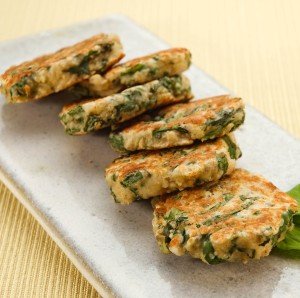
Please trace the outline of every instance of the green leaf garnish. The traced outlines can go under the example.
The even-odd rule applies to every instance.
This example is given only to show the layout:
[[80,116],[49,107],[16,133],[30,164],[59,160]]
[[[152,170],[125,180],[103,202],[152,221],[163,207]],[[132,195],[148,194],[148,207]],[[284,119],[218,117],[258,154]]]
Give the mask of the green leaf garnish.
[[289,258],[300,259],[300,184],[299,184],[289,191],[287,193],[292,197],[298,202],[298,211],[293,217],[294,228],[286,234],[286,236],[284,240],[278,243],[274,251],[276,253],[279,255]]

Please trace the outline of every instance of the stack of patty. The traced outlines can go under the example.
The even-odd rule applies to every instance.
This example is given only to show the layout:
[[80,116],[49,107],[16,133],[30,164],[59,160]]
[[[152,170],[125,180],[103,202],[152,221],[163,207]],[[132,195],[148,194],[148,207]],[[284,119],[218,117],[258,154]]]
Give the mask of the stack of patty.
[[294,199],[277,189],[274,185],[263,178],[241,169],[235,169],[236,160],[242,155],[232,132],[242,124],[245,116],[244,105],[241,99],[225,95],[212,98],[171,105],[142,116],[116,131],[111,133],[110,142],[113,148],[125,155],[115,160],[106,170],[106,179],[115,201],[124,204],[128,204],[136,200],[153,198],[152,203],[154,210],[153,228],[156,239],[162,252],[180,256],[186,253],[209,264],[217,264],[224,261],[239,261],[246,262],[250,259],[259,259],[270,254],[272,248],[280,241],[284,239],[286,232],[293,227],[292,218],[297,210],[297,204]]
[[79,135],[98,130],[102,128],[116,125],[124,122],[155,108],[177,102],[187,101],[192,98],[190,83],[188,79],[181,73],[187,69],[191,62],[191,54],[187,49],[179,48],[174,48],[129,61],[123,64],[118,65],[112,68],[103,75],[97,74],[82,82],[70,90],[76,94],[88,96],[93,96],[93,98],[85,101],[65,106],[60,114],[61,121],[64,126],[67,133],[74,135]]
[[192,56],[187,49],[181,48],[170,49],[135,59],[119,65],[115,65],[124,55],[119,38],[114,35],[100,34],[74,45],[10,68],[0,76],[0,90],[11,104],[40,99],[50,94],[67,89],[78,99],[85,100],[65,106],[59,116],[66,132],[71,135],[81,135],[107,127],[113,130],[109,137],[111,147],[123,155],[106,168],[106,181],[116,202],[123,204],[129,204],[136,200],[152,199],[154,211],[153,228],[156,239],[162,252],[180,255],[187,253],[210,264],[216,264],[223,261],[240,261],[267,256],[275,245],[284,238],[286,233],[292,226],[292,217],[297,210],[296,202],[263,178],[241,169],[235,169],[237,160],[242,155],[233,133],[244,121],[245,115],[244,103],[240,98],[224,95],[206,99],[189,101],[192,97],[190,81],[181,73],[189,68]]

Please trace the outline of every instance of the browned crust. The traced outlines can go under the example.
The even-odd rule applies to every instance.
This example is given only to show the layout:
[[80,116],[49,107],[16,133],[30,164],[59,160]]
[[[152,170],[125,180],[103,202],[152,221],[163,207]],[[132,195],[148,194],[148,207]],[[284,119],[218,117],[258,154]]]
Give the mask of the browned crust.
[[204,124],[207,120],[215,116],[219,112],[225,108],[232,108],[236,109],[240,108],[244,108],[244,105],[240,98],[227,95],[218,96],[205,99],[201,99],[187,103],[182,103],[174,105],[161,109],[158,114],[162,116],[167,118],[176,112],[183,110],[183,111],[188,110],[204,105],[208,105],[209,107],[207,110],[198,112],[190,115],[181,117],[173,120],[166,124],[160,121],[154,122],[144,122],[142,121],[132,125],[125,128],[122,132],[126,133],[127,132],[134,131],[139,132],[148,129],[155,129],[160,128],[163,123],[164,128],[171,127],[178,124],[178,125],[191,124],[200,125]]
[[182,53],[187,55],[191,55],[190,51],[188,49],[184,48],[171,48],[169,49],[160,51],[147,55],[136,58],[120,64],[113,66],[109,72],[111,73],[115,71],[117,71],[121,68],[126,67],[130,67],[135,66],[135,65],[148,60],[158,55],[163,56],[168,56],[175,53]]
[[[168,162],[166,166],[170,168],[183,164],[187,161],[197,161],[201,162],[205,157],[205,160],[212,160],[215,156],[218,150],[223,148],[227,148],[227,146],[222,139],[217,139],[217,140],[210,142],[182,147],[179,148],[165,149],[159,151],[155,150],[151,151],[135,153],[127,157],[122,157],[115,160],[106,170],[106,174],[118,172],[119,178],[125,177],[129,173],[144,169],[148,170],[151,169],[155,169],[161,167],[164,162]],[[180,152],[182,150],[186,150],[188,151],[187,155],[181,155]],[[230,139],[234,140],[234,136],[232,134]],[[191,148],[194,151],[190,151]]]
[[[101,33],[90,38],[82,41],[71,46],[63,48],[59,50],[54,53],[42,55],[32,60],[24,62],[20,64],[12,66],[5,71],[0,77],[5,83],[6,88],[12,85],[17,82],[23,77],[31,74],[38,70],[38,69],[45,68],[58,61],[67,57],[75,55],[86,54],[90,49],[93,46],[98,42],[101,43],[109,36]],[[111,63],[117,63],[120,59],[124,57],[124,53],[122,53],[119,58]],[[120,42],[118,37],[116,35],[112,35],[114,40]]]
[[[154,201],[154,207],[156,214],[163,215],[173,207],[185,212],[191,213],[193,207],[197,206],[197,213],[214,202],[223,201],[222,197],[218,198],[212,196],[208,199],[202,200],[202,199],[207,191],[221,190],[224,193],[230,193],[234,194],[238,193],[241,187],[244,187],[254,192],[258,192],[261,196],[268,197],[272,197],[275,206],[283,206],[285,203],[290,204],[291,209],[296,212],[297,210],[297,202],[287,194],[278,189],[275,185],[259,175],[255,175],[243,169],[236,169],[231,175],[219,181],[219,183],[209,188],[197,188],[183,191],[180,200],[174,200],[173,195],[166,195],[161,198]],[[259,217],[259,221],[255,220],[258,225],[265,221],[266,217]]]

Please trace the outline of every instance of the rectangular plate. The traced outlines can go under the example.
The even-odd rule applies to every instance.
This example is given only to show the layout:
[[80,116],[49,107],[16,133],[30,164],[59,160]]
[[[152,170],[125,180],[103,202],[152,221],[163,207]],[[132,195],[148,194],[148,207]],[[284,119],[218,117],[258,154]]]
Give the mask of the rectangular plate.
[[[104,180],[104,167],[117,156],[107,144],[107,132],[80,137],[72,137],[65,134],[58,119],[58,114],[66,100],[52,96],[39,102],[16,105],[6,105],[1,97],[0,112],[0,157],[1,177],[22,203],[27,207],[87,278],[104,297],[115,294],[125,297],[138,297],[229,296],[233,297],[246,296],[265,297],[273,295],[280,297],[283,293],[293,297],[299,294],[300,267],[298,262],[272,256],[259,261],[252,261],[246,265],[225,263],[215,266],[209,266],[189,257],[177,257],[173,255],[164,255],[160,253],[153,236],[151,223],[152,219],[152,209],[149,202],[138,202],[126,207],[114,203]],[[68,45],[100,32],[110,32],[118,34],[123,42],[128,59],[167,48],[167,44],[123,16],[110,16],[66,28],[0,43],[0,73],[9,66]],[[264,175],[283,190],[288,190],[300,181],[300,143],[254,109],[248,106],[246,122],[237,134],[243,153],[239,166]],[[229,92],[193,65],[187,73],[191,80],[194,94],[199,98],[227,93]]]

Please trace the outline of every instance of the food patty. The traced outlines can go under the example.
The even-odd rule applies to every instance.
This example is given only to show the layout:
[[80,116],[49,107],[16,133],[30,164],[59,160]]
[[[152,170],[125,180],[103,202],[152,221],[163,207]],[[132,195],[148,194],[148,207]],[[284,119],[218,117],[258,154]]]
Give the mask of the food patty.
[[131,60],[125,63],[121,64],[115,66],[104,74],[96,74],[92,76],[87,80],[81,82],[73,87],[71,91],[80,97],[104,97],[116,93],[133,86],[143,84],[163,77],[164,76],[173,76],[179,74],[187,69],[191,63],[191,53],[186,48],[173,48],[171,49],[162,51],[149,55]]
[[201,259],[204,263],[215,264],[224,261],[239,261],[246,262],[250,259],[259,259],[270,254],[272,248],[280,241],[284,239],[286,233],[292,226],[292,217],[297,210],[297,204],[295,200],[285,193],[281,191],[263,177],[252,174],[245,170],[237,169],[230,175],[220,180],[217,184],[205,187],[186,190],[170,195],[166,195],[161,198],[152,200],[154,210],[153,229],[161,251],[165,253],[171,253],[180,256],[188,252],[192,257]]
[[205,143],[196,143],[190,146],[153,151],[145,151],[116,159],[106,170],[106,181],[116,202],[123,204],[128,204],[135,200],[142,199],[147,199],[157,196],[195,186],[199,186],[206,182],[217,181],[225,174],[229,174],[234,170],[236,161],[241,156],[241,152],[235,141],[233,135],[227,135],[221,138]]
[[126,152],[140,150],[160,149],[165,148],[192,144],[196,140],[206,141],[226,134],[234,130],[244,122],[245,113],[244,108],[244,104],[241,98],[232,97],[228,95],[224,95],[211,98],[173,105],[153,112],[151,115],[145,116],[125,128],[111,134],[110,137],[110,142],[113,148],[120,152]]
[[10,67],[5,73],[0,76],[0,90],[5,96],[8,102],[16,103],[39,99],[48,95],[65,89],[87,78],[96,73],[103,73],[109,68],[120,60],[124,55],[122,47],[119,38],[115,35],[99,34],[69,47],[64,48],[54,53],[41,56],[33,60],[22,63],[22,64]]
[[60,114],[61,121],[67,133],[74,135],[78,135],[83,134],[123,122],[141,114],[148,110],[164,105],[181,101],[188,100],[192,97],[189,79],[181,75],[171,77],[165,77],[145,84],[132,87],[120,93],[103,98],[90,100],[75,104],[65,106]]

